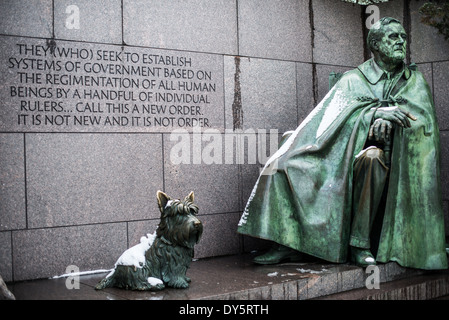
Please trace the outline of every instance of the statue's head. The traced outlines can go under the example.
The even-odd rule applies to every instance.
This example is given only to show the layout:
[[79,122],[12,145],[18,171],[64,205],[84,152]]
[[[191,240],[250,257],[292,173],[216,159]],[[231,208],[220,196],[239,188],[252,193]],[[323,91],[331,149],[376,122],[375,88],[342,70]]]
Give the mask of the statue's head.
[[406,33],[400,22],[396,19],[389,17],[384,17],[375,23],[371,28],[368,34],[367,40],[369,48],[373,53],[375,60],[380,61],[388,65],[398,65],[405,59],[406,51]]

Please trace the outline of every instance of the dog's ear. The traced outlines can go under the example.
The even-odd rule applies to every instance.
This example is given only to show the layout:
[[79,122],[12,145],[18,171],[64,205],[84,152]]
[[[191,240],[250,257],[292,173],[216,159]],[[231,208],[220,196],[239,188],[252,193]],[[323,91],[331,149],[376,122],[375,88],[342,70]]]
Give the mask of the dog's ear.
[[194,193],[192,190],[186,198],[185,196],[185,200],[193,203],[194,201]]
[[163,212],[166,206],[167,202],[171,199],[168,195],[163,192],[159,190],[157,192],[157,199],[159,208],[161,212]]

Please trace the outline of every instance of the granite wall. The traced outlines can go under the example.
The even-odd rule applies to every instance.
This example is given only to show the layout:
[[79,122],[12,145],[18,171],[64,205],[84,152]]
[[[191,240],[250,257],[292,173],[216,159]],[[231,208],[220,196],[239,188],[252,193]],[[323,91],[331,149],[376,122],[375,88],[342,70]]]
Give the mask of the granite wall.
[[[159,217],[155,195],[159,188],[174,197],[184,197],[193,189],[205,229],[203,238],[196,248],[196,258],[235,254],[261,247],[264,243],[236,235],[236,225],[266,155],[273,152],[279,137],[284,131],[294,129],[327,92],[329,72],[350,70],[368,58],[364,41],[367,30],[365,24],[370,17],[363,7],[336,0],[270,0],[190,0],[169,2],[161,0],[1,0],[0,5],[0,95],[0,273],[7,282],[43,278],[65,273],[67,265],[76,265],[81,271],[110,268],[125,249],[139,242],[140,237],[155,230]],[[420,24],[417,10],[423,2],[395,0],[378,6],[380,16],[394,16],[403,21],[409,34],[410,60],[417,63],[429,82],[434,95],[441,130],[443,194],[446,218],[449,210],[449,120],[448,116],[449,44],[431,28]],[[225,137],[234,134],[228,145]]]

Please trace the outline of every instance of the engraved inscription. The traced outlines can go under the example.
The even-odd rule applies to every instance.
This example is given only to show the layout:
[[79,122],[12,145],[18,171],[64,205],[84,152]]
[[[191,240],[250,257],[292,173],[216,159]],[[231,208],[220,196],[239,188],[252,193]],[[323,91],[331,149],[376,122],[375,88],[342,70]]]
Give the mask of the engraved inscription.
[[69,41],[40,40],[9,37],[1,41],[6,48],[1,58],[3,105],[0,112],[0,126],[2,131],[132,131],[147,131],[151,132],[168,131],[178,128],[188,129],[195,127],[223,129],[224,115],[222,61],[220,56],[132,47],[68,42]]

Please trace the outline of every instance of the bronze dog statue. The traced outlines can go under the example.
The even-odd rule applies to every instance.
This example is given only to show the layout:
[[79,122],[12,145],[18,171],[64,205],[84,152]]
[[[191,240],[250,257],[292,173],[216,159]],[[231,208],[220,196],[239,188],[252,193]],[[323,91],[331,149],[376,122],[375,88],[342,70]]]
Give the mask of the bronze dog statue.
[[198,243],[204,230],[201,221],[197,218],[198,208],[194,203],[194,195],[193,190],[183,201],[172,199],[162,191],[157,191],[158,206],[161,212],[161,219],[154,236],[142,237],[141,243],[125,251],[118,260],[113,271],[98,283],[95,289],[99,290],[109,287],[116,287],[131,290],[145,290],[156,291],[164,289],[166,286],[176,288],[185,288],[189,286],[190,279],[185,275],[194,254],[194,245]]

